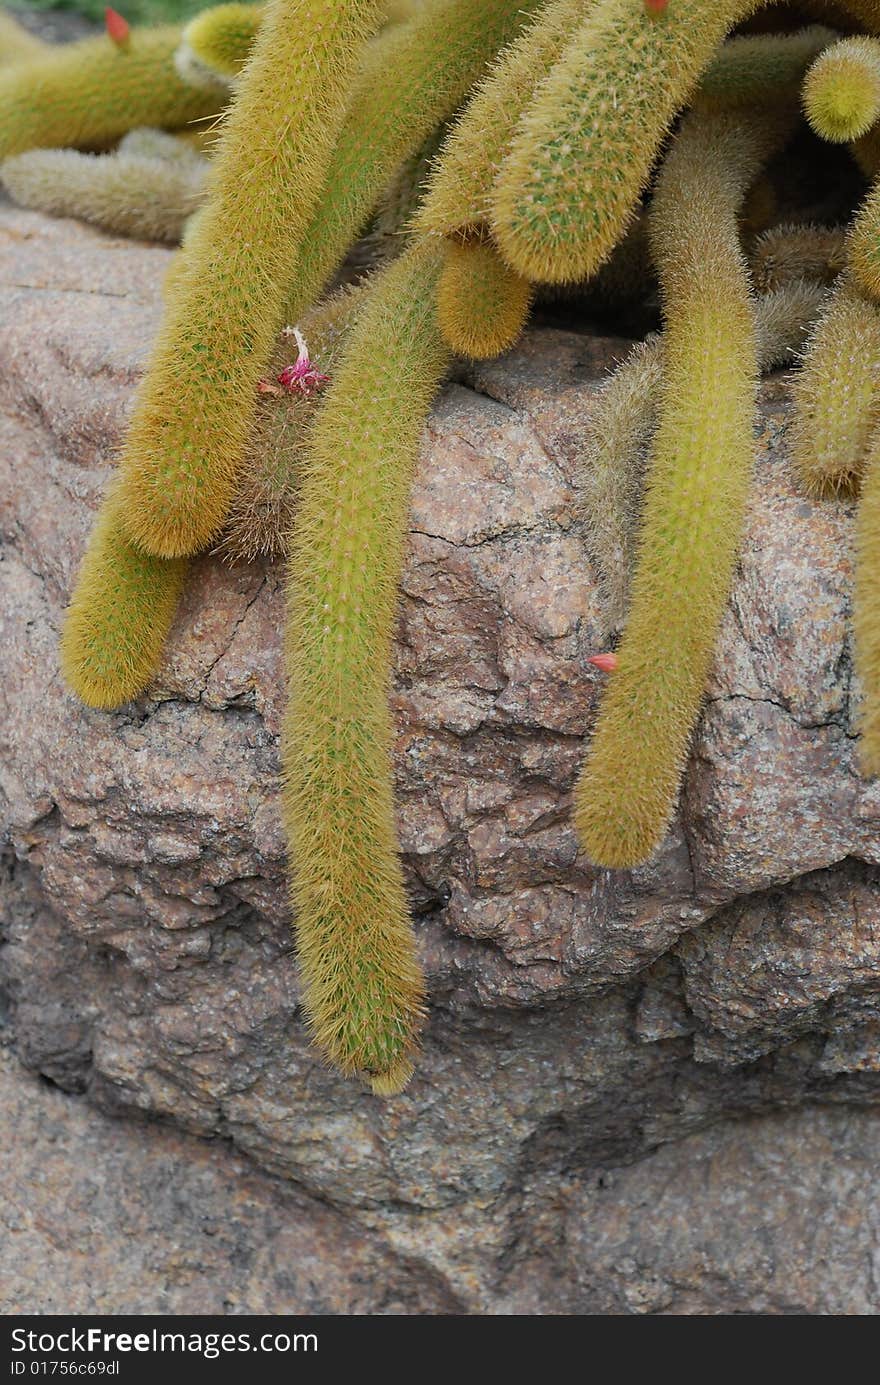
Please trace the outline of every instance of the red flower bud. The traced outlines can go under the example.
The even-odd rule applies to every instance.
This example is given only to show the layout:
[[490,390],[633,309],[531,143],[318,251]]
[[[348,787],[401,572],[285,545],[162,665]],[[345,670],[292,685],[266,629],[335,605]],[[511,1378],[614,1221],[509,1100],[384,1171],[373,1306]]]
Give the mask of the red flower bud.
[[607,673],[614,672],[618,667],[619,663],[618,656],[614,653],[608,652],[593,655],[588,658],[588,663],[596,667],[601,671]]
[[130,27],[127,21],[114,9],[108,7],[104,10],[106,31],[112,42],[118,47],[127,47],[130,39]]
[[666,11],[668,4],[668,0],[644,0],[644,6],[646,11],[649,16],[654,17],[660,16]]

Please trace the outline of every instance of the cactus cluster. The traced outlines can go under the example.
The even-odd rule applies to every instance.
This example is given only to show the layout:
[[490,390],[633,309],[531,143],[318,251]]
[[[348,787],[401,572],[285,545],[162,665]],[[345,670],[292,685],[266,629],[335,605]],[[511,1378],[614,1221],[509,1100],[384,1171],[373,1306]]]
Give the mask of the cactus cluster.
[[[49,53],[0,28],[0,177],[19,200],[144,235],[184,236],[166,284],[166,311],[119,462],[87,551],[62,635],[62,666],[69,685],[91,707],[113,708],[148,688],[192,555],[211,547],[236,560],[284,554],[290,571],[286,653],[289,701],[282,742],[292,902],[308,1025],[327,1059],[388,1096],[411,1074],[425,1002],[395,838],[388,701],[393,627],[413,465],[429,405],[454,359],[492,357],[513,345],[536,301],[602,310],[659,305],[663,330],[641,342],[597,396],[582,459],[582,532],[605,591],[610,650],[591,660],[609,679],[574,794],[574,819],[585,855],[598,867],[633,868],[651,857],[669,827],[732,579],[751,476],[758,375],[795,360],[793,459],[808,492],[859,494],[854,636],[862,694],[862,768],[880,773],[880,0],[797,0],[780,8],[755,0],[270,0],[258,7],[231,3],[203,12],[183,30],[122,31]],[[807,178],[794,190],[782,154],[792,142],[821,139],[868,184],[860,208]],[[334,277],[355,243],[367,246],[375,265],[355,288],[333,289]],[[110,191],[128,180],[127,223]]]

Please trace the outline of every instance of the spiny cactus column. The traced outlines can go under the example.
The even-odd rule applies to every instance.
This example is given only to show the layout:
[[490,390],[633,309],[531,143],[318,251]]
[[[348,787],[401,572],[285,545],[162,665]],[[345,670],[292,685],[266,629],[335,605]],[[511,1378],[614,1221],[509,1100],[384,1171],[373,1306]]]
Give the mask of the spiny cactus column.
[[186,246],[183,274],[176,281],[126,441],[121,466],[126,503],[124,523],[129,540],[147,552],[166,557],[194,553],[208,544],[223,524],[254,411],[257,382],[269,358],[283,312],[283,289],[323,187],[352,77],[381,10],[376,0],[271,0],[221,134],[212,170],[210,197]]
[[328,172],[326,194],[318,208],[291,280],[286,315],[292,322],[313,302],[326,284],[402,161],[417,150],[440,122],[452,116],[499,48],[515,36],[539,0],[435,0],[410,21],[390,27],[372,46],[352,92],[349,110]]
[[619,667],[610,681],[575,797],[575,823],[589,857],[603,866],[632,867],[646,860],[661,841],[673,813],[692,731],[700,708],[739,545],[745,501],[752,472],[757,351],[748,276],[737,233],[737,212],[744,192],[783,134],[765,112],[689,116],[667,158],[652,204],[651,231],[666,313],[664,401],[650,464],[630,610],[619,654]]
[[444,145],[428,191],[415,223],[419,233],[433,234],[467,233],[488,220],[489,197],[500,156],[505,152],[521,114],[534,93],[537,84],[559,58],[569,37],[583,16],[584,0],[555,0],[538,13],[522,34],[509,44],[486,75]]
[[292,894],[308,1021],[317,1044],[342,1071],[366,1073],[377,1093],[397,1092],[407,1081],[424,998],[395,841],[390,760],[391,727],[388,706],[391,650],[414,464],[425,418],[449,359],[436,322],[435,300],[442,252],[430,244],[415,247],[377,276],[317,420],[303,471],[301,496],[291,544],[287,645],[290,703],[283,734],[284,809],[291,850]]
[[150,125],[172,128],[215,115],[220,108],[219,94],[197,90],[183,82],[174,66],[174,53],[180,41],[181,29],[168,26],[150,30],[134,29],[126,46],[118,46],[107,34],[51,49],[35,60],[0,71],[0,159],[29,149],[109,144],[135,126]]
[[92,534],[79,574],[75,593],[66,617],[61,647],[61,668],[67,685],[86,705],[107,710],[121,705],[142,692],[157,667],[189,565],[183,560],[166,561],[143,555],[126,541],[121,532],[118,489],[113,483]]
[[794,379],[792,390],[794,412],[791,433],[793,459],[803,486],[810,494],[823,495],[853,490],[858,485],[870,439],[880,412],[880,307],[868,300],[849,279],[840,283],[828,301],[807,344],[803,364]]
[[[299,482],[299,473],[308,435],[324,396],[319,393],[287,392],[280,383],[281,374],[297,353],[291,337],[283,331],[269,365],[230,509],[224,538],[219,550],[230,561],[249,561],[259,556],[279,556],[287,554]],[[332,378],[352,325],[369,286],[365,283],[343,288],[305,315],[299,323],[313,366],[321,374]]]
[[674,0],[658,18],[648,16],[643,0],[596,0],[522,118],[495,185],[491,224],[499,248],[513,269],[535,282],[573,282],[590,277],[610,254],[633,215],[665,134],[678,111],[685,105],[725,34],[759,7],[760,0]]
[[446,240],[444,250],[444,267],[438,290],[438,316],[444,338],[452,352],[473,359],[487,359],[500,355],[512,346],[523,330],[532,300],[532,287],[504,263],[491,241],[477,236],[458,241]]
[[5,160],[0,167],[0,181],[16,203],[54,215],[79,217],[114,233],[176,243],[180,238],[185,220],[203,201],[206,161],[181,145],[182,156],[173,160],[121,152],[97,156],[68,149],[36,149]]

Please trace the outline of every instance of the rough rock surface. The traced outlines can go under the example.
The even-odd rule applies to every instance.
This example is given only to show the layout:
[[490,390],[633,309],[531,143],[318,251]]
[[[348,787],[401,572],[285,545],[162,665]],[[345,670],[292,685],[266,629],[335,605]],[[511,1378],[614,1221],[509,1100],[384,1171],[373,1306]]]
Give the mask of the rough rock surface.
[[[425,1311],[437,1312],[438,1282],[468,1312],[877,1312],[878,1281],[841,1284],[826,1264],[787,1291],[757,1264],[748,1213],[705,1289],[687,1277],[703,1252],[696,1231],[665,1248],[659,1222],[639,1240],[640,1171],[678,1169],[681,1208],[697,1193],[683,1138],[726,1167],[738,1159],[744,1198],[755,1169],[743,1131],[759,1131],[768,1165],[802,1149],[800,1216],[844,1217],[824,1196],[818,1170],[836,1130],[874,1129],[869,1116],[814,1108],[880,1103],[880,787],[855,772],[848,634],[851,512],[800,498],[787,476],[784,381],[765,385],[759,458],[747,539],[678,819],[654,862],[636,872],[598,872],[580,855],[567,817],[572,783],[601,688],[584,655],[603,646],[603,615],[585,557],[578,515],[579,442],[597,382],[622,343],[563,331],[535,330],[515,353],[444,389],[430,421],[414,501],[393,688],[400,833],[433,1007],[419,1074],[402,1097],[381,1102],[324,1070],[307,1045],[298,1014],[278,809],[279,635],[283,611],[280,570],[197,561],[161,673],[146,697],[111,716],[82,709],[62,688],[56,667],[58,623],[159,313],[158,286],[169,254],[8,208],[0,211],[0,373],[2,494],[0,796],[7,840],[0,968],[16,1050],[25,1065],[110,1111],[159,1115],[196,1134],[224,1137],[426,1274]],[[598,1171],[627,1164],[615,1227],[594,1244]],[[802,1127],[790,1116],[697,1135],[717,1123],[812,1103]],[[769,1238],[765,1205],[753,1212],[754,1238]],[[855,1231],[838,1256],[856,1255]]]

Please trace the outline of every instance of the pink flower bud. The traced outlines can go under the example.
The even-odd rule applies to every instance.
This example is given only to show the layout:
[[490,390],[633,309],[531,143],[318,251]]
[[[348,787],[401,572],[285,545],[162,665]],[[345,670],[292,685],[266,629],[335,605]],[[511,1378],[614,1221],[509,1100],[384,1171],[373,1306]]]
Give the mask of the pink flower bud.
[[113,43],[118,47],[124,48],[128,47],[130,40],[130,27],[127,21],[116,11],[110,7],[106,7],[104,12],[106,32]]
[[595,654],[589,657],[587,662],[599,669],[601,672],[610,673],[616,671],[619,665],[619,660],[617,655],[611,652]]

